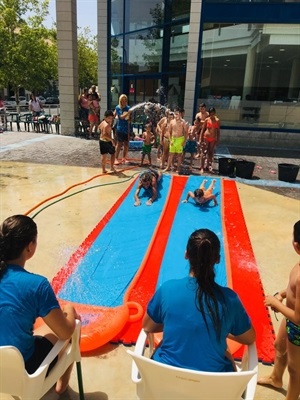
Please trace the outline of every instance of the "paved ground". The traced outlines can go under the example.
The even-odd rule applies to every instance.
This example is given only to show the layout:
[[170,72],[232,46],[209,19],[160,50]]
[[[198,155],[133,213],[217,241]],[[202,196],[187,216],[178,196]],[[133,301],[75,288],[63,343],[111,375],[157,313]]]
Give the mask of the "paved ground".
[[[47,203],[36,208],[30,215],[41,210],[35,219],[39,229],[38,250],[28,266],[31,271],[45,275],[51,280],[55,274],[69,259],[74,252],[129,184],[134,173],[139,172],[140,153],[136,151],[130,153],[131,164],[115,175],[101,176],[98,142],[73,137],[12,131],[0,135],[1,168],[0,173],[1,196],[0,208],[1,221],[9,215],[27,212],[48,198],[68,190],[63,201],[55,203],[50,207],[46,208]],[[278,163],[286,163],[299,164],[299,152],[271,151],[227,147],[223,145],[218,148],[217,157],[225,156],[245,159],[257,163],[254,175],[258,177],[250,180],[237,179],[237,185],[250,238],[264,289],[266,293],[274,293],[285,287],[290,268],[299,260],[291,246],[292,225],[300,218],[300,184],[299,179],[293,184],[278,181],[277,170]],[[124,346],[109,345],[94,354],[83,358],[82,363],[86,400],[129,400],[135,398],[135,388],[130,379],[130,371],[131,363]],[[276,391],[263,387],[257,387],[255,400],[284,400],[288,377],[285,373],[283,389]],[[66,400],[74,400],[78,398],[78,391],[75,372],[71,380],[70,389],[62,398]],[[259,364],[259,377],[269,373],[272,367]],[[52,391],[45,396],[44,400],[56,400],[58,396]],[[276,332],[279,325],[272,313],[271,317]],[[199,167],[196,162],[193,174],[199,174]],[[7,396],[0,395],[0,400],[9,400]],[[214,166],[216,175],[218,168],[217,162]]]
[[[100,168],[100,162],[99,149],[97,140],[87,140],[83,138],[79,138],[54,135],[57,141],[47,140],[54,137],[50,134],[39,134],[31,132],[18,132],[14,131],[1,134],[2,160],[8,160],[43,163],[50,163],[56,165],[60,165],[63,159],[64,165],[75,166],[82,166]],[[278,164],[286,164],[300,165],[300,149],[291,150],[277,149],[247,148],[228,146],[222,144],[217,148],[214,166],[214,174],[218,175],[218,161],[219,157],[229,157],[238,160],[247,160],[255,163],[255,167],[252,179],[246,179],[236,178],[238,181],[293,198],[300,199],[300,172],[295,183],[291,183],[279,181],[278,174]],[[129,151],[130,165],[138,167],[141,157],[140,151]],[[199,174],[199,160],[195,160],[192,174]],[[152,150],[153,165],[158,167],[159,163],[156,158],[156,149]],[[16,139],[21,140],[22,145],[15,144]],[[189,164],[189,159],[187,159],[185,164]]]

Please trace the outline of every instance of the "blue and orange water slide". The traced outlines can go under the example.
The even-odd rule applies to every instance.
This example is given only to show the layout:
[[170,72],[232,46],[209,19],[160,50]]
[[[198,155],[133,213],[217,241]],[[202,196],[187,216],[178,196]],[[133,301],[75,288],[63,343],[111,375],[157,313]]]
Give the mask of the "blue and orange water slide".
[[[161,181],[158,200],[150,207],[146,206],[147,192],[142,195],[142,207],[133,207],[133,195],[137,182],[132,183],[97,225],[54,278],[52,282],[53,287],[62,304],[66,302],[72,302],[82,317],[82,329],[81,350],[85,352],[92,351],[110,341],[117,341],[126,344],[134,344],[141,328],[141,321],[149,300],[158,286],[168,279],[180,278],[188,274],[188,263],[184,257],[185,247],[189,236],[195,229],[208,228],[214,231],[221,241],[221,262],[216,267],[216,279],[219,284],[231,287],[238,293],[248,312],[256,329],[258,354],[260,360],[267,363],[272,362],[274,358],[273,340],[274,334],[269,314],[263,303],[264,294],[243,214],[235,181],[217,178],[215,191],[219,203],[216,207],[211,204],[200,207],[192,202],[180,203],[186,196],[188,191],[198,187],[203,178],[164,175]],[[238,348],[234,355],[239,356]]]

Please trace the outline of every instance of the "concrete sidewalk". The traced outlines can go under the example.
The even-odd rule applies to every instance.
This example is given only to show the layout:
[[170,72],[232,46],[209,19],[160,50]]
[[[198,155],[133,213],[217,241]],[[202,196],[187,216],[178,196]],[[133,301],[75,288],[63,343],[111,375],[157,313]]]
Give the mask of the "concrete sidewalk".
[[[125,169],[116,175],[101,176],[98,142],[79,138],[14,131],[0,134],[1,148],[1,221],[10,215],[18,213],[25,213],[47,198],[63,192],[72,185],[82,183],[66,193],[65,199],[43,210],[43,204],[29,215],[41,211],[35,218],[39,228],[38,248],[34,257],[27,265],[28,270],[45,275],[50,280],[69,258],[131,182],[132,176],[139,171],[140,153],[131,152],[131,165],[134,169]],[[259,155],[258,151],[250,154],[239,149],[222,147],[218,149],[220,157],[226,150],[231,156],[253,160],[262,168],[254,172],[259,175],[260,180],[238,181],[237,185],[248,230],[265,292],[273,294],[286,286],[290,269],[299,259],[291,246],[293,224],[300,219],[299,182],[282,187],[275,173],[270,173],[280,162],[299,163],[298,155],[291,158],[284,152],[277,155]],[[130,378],[131,362],[123,345],[116,346],[108,344],[95,355],[83,358],[82,363],[84,386],[87,400],[129,400],[135,398],[135,387]],[[258,386],[255,400],[283,400],[288,378],[285,373],[284,382],[284,389],[277,391]],[[60,398],[73,400],[79,398],[75,370],[72,375],[70,389]],[[270,373],[271,367],[259,364],[259,376]],[[58,398],[54,391],[50,391],[44,398],[50,400]],[[279,324],[271,313],[275,331],[277,331]],[[263,185],[258,187],[258,181],[266,181],[270,186]],[[7,400],[8,396],[0,395],[1,400]],[[77,194],[81,189],[89,189]]]

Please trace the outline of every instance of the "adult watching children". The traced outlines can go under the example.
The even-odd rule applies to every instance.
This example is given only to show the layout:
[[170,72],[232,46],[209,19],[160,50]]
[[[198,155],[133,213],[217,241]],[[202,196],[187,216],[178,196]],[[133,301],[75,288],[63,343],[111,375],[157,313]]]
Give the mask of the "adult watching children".
[[162,342],[153,355],[153,359],[159,362],[183,368],[215,372],[227,372],[234,371],[233,358],[227,349],[226,338],[232,339],[242,344],[249,345],[255,341],[255,332],[250,320],[237,294],[229,288],[221,286],[215,282],[215,266],[220,260],[220,242],[215,233],[208,229],[200,229],[193,232],[188,240],[185,257],[189,262],[190,267],[188,276],[181,279],[165,281],[150,300],[143,322],[143,327],[146,332],[158,332],[163,331],[163,338]]
[[[66,340],[71,337],[75,328],[75,319],[80,319],[73,306],[67,305],[61,309],[51,286],[45,277],[25,271],[25,263],[34,256],[37,246],[37,227],[35,223],[30,217],[22,215],[15,215],[5,219],[0,228],[0,346],[11,345],[19,349],[24,359],[26,371],[32,375],[38,368],[58,339]],[[72,364],[56,384],[56,392],[60,394],[67,389],[72,369]],[[34,324],[37,317],[42,317],[45,324],[34,332]],[[49,369],[53,367],[57,360],[54,360]]]

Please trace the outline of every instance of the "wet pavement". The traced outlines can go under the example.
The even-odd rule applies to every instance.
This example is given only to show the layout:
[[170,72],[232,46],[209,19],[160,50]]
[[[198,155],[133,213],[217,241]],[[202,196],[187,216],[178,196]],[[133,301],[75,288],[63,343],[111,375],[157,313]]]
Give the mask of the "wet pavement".
[[[12,131],[0,134],[1,169],[0,174],[1,195],[0,210],[1,220],[13,214],[30,212],[31,216],[38,213],[35,219],[39,228],[38,248],[36,254],[28,264],[28,269],[46,276],[50,280],[69,259],[73,253],[129,185],[134,177],[140,170],[141,155],[139,151],[131,151],[129,155],[130,163],[118,166],[118,174],[101,175],[99,146],[97,141],[51,134]],[[283,289],[286,285],[290,269],[299,260],[291,245],[293,223],[300,219],[300,173],[295,183],[289,183],[278,180],[278,163],[286,163],[299,165],[300,151],[268,150],[231,147],[223,145],[217,148],[214,175],[218,175],[218,157],[229,157],[256,162],[253,179],[228,178],[237,180],[237,186],[250,238],[261,279],[265,292],[271,294]],[[131,361],[124,346],[109,344],[96,353],[82,359],[83,378],[86,400],[130,400],[135,398],[135,387],[130,378]],[[284,400],[288,379],[287,372],[284,377],[284,389],[275,391],[258,385],[255,400]],[[78,391],[75,373],[72,373],[70,388],[61,398],[65,400],[74,400],[78,398]],[[270,373],[271,367],[259,363],[259,376]],[[55,400],[59,397],[51,390],[43,400]],[[271,316],[275,331],[277,332],[281,318],[277,322],[272,312]],[[61,201],[57,202],[56,198],[50,203],[44,201],[61,193]],[[195,161],[192,173],[199,174],[199,161]],[[153,163],[157,166],[156,151],[153,148]],[[9,400],[9,396],[0,395],[1,400]]]

